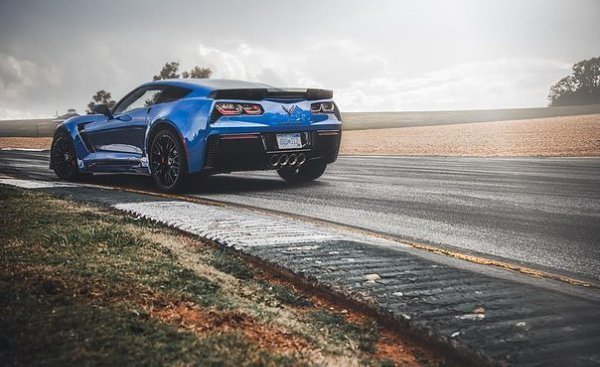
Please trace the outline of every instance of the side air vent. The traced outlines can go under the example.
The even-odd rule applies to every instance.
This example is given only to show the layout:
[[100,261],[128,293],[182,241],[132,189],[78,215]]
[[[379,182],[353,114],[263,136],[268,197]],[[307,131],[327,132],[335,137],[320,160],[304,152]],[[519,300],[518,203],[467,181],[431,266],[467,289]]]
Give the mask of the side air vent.
[[85,130],[85,125],[91,123],[89,122],[85,122],[77,125],[77,128],[80,136],[86,148],[89,152],[93,152],[95,151],[93,146],[90,142],[88,138],[87,134]]

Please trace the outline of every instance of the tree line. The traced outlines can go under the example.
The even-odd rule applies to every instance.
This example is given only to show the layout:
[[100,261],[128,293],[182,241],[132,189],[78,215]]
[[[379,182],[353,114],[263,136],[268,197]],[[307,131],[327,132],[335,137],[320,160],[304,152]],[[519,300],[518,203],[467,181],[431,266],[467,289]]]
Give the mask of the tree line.
[[[153,76],[153,81],[169,79],[190,78],[208,79],[212,74],[212,70],[209,68],[196,66],[188,71],[179,72],[180,63],[176,61],[164,63],[165,64],[158,74]],[[98,90],[92,97],[92,101],[87,106],[87,112],[90,113],[95,105],[100,104],[106,104],[110,109],[117,103],[112,97],[111,93],[105,90]]]
[[550,106],[581,105],[600,103],[600,57],[596,57],[578,62],[573,65],[571,74],[561,79],[550,88],[548,98]]

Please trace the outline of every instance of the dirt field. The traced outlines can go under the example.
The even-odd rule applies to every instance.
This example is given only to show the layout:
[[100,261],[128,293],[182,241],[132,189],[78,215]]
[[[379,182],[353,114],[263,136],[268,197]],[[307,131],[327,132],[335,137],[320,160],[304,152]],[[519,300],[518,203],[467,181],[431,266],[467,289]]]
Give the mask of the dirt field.
[[[369,129],[390,128],[445,125],[484,122],[511,121],[518,120],[541,119],[556,117],[576,116],[600,113],[600,104],[593,105],[528,108],[473,110],[427,111],[368,112],[342,112],[345,131]],[[0,137],[2,134],[2,125],[0,121]],[[43,131],[42,127],[37,127],[38,131]],[[17,136],[30,136],[28,135],[13,135]],[[44,136],[39,134],[34,136]]]
[[402,155],[472,156],[567,156],[571,157],[590,156],[600,156],[600,114],[495,122],[447,125],[349,131],[343,132],[341,154]]
[[38,149],[50,149],[52,138],[50,137],[0,137],[0,148]]
[[[478,156],[600,156],[600,114],[495,122],[409,127],[399,128],[344,131],[343,136],[341,154],[404,155]],[[50,149],[51,138],[9,137],[0,137],[0,148],[27,148]]]

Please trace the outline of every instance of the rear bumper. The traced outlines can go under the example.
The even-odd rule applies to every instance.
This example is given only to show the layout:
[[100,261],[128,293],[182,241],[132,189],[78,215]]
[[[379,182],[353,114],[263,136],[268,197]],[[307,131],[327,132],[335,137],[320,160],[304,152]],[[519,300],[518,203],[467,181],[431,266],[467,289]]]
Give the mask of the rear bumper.
[[298,149],[284,150],[278,148],[276,140],[276,132],[239,134],[221,134],[208,136],[206,145],[203,170],[208,173],[213,173],[239,171],[275,169],[280,168],[284,162],[288,165],[285,158],[289,158],[289,163],[294,165],[303,164],[311,160],[322,160],[328,163],[334,162],[338,155],[341,137],[341,129],[328,130],[306,131],[301,132],[302,148]]

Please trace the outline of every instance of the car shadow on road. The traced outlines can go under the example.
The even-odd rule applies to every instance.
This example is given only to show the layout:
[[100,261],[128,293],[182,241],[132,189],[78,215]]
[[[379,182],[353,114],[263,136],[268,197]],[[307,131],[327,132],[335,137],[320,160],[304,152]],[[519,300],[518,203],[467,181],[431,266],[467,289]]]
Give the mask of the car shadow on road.
[[[327,185],[321,181],[317,181],[306,183],[292,184],[284,181],[275,175],[272,177],[257,177],[234,175],[217,175],[211,176],[195,175],[190,176],[185,188],[179,193],[185,195],[224,194],[239,194],[257,192],[268,192],[292,190],[301,187],[305,187]],[[85,178],[82,182],[90,184],[112,186],[151,192],[159,192],[151,178],[146,176],[109,174],[103,175],[96,174],[90,177]]]

